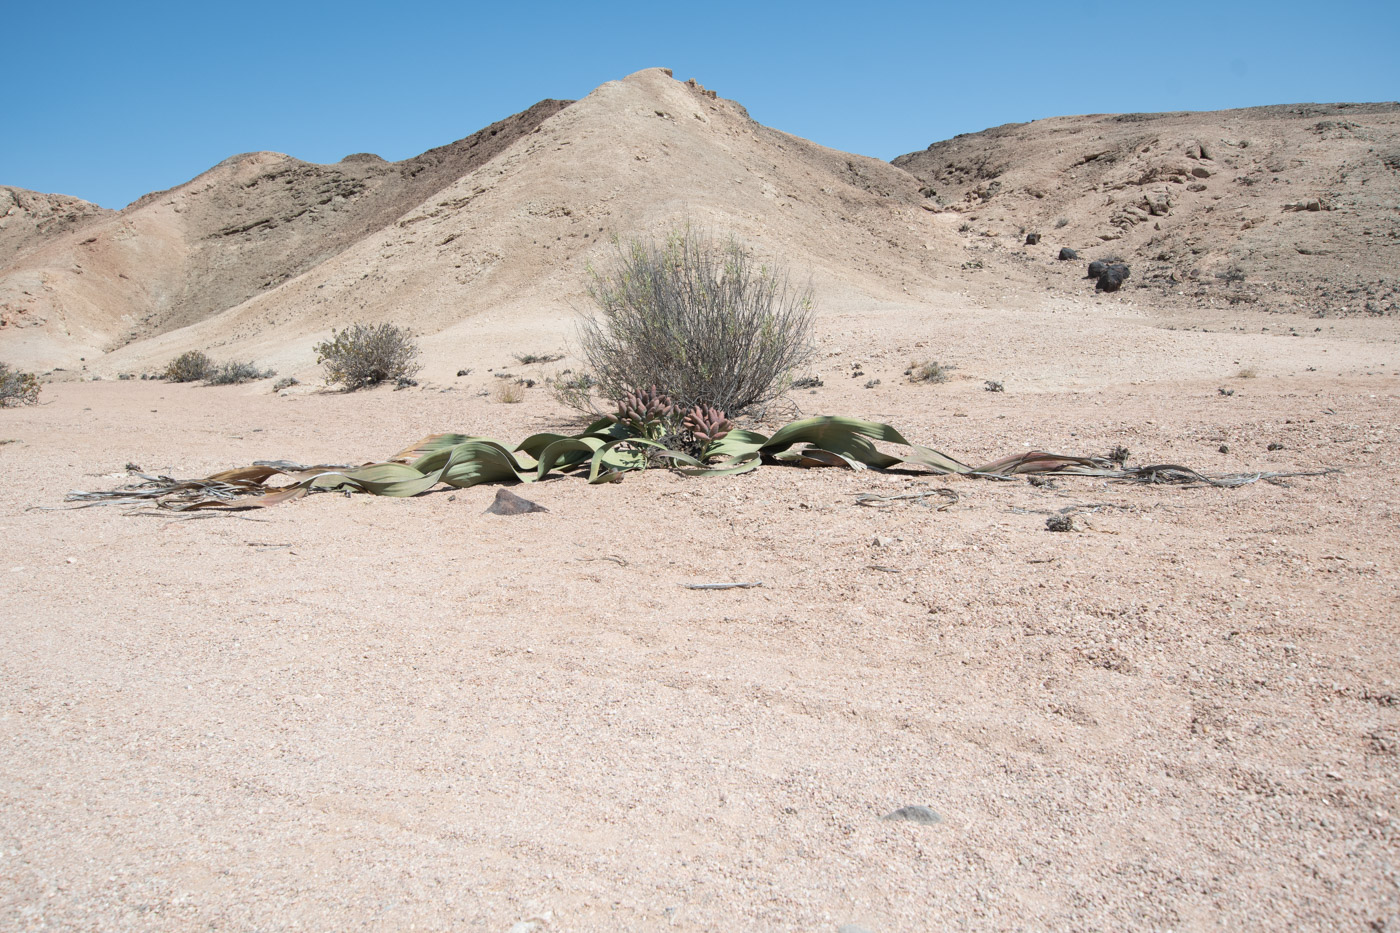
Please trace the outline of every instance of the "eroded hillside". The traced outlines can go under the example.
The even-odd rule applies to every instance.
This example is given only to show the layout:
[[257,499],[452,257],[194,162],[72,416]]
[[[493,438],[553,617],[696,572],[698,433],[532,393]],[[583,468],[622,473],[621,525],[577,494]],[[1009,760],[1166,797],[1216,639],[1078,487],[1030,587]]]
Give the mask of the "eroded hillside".
[[1383,103],[1276,106],[1203,113],[1130,114],[1065,117],[1003,126],[941,142],[893,161],[920,178],[930,199],[965,216],[965,236],[994,235],[1013,247],[1038,232],[1046,248],[1073,247],[1092,259],[1118,255],[1135,269],[1130,286],[1195,300],[1204,298],[1321,313],[1395,314],[1400,308],[1400,106]]
[[80,211],[85,202],[47,209],[48,219],[20,229],[7,266],[0,266],[0,328],[22,332],[13,340],[37,362],[60,360],[81,348],[109,350],[202,321],[309,270],[395,220],[424,199],[487,162],[569,103],[550,99],[449,145],[395,164],[369,154],[354,154],[331,166],[306,163],[280,153],[261,152],[232,156],[184,185],[144,196],[120,212]]
[[42,193],[0,185],[0,270],[10,264],[21,254],[113,213],[93,203],[69,196]]

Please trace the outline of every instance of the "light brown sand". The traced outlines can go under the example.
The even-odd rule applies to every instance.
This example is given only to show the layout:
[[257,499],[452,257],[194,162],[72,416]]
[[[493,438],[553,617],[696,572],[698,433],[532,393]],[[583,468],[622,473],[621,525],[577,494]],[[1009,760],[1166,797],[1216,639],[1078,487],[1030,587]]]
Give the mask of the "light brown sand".
[[[527,930],[719,930],[929,930],[1390,929],[1400,918],[1396,871],[1400,732],[1396,341],[1377,325],[1210,310],[1154,316],[1117,297],[1068,300],[986,295],[967,304],[829,305],[822,314],[824,388],[796,397],[806,411],[889,420],[920,441],[972,462],[1035,447],[1099,455],[1121,443],[1136,462],[1180,462],[1209,472],[1337,467],[1342,473],[1232,490],[1129,487],[1068,478],[1052,486],[775,467],[737,478],[693,480],[657,470],[596,488],[568,478],[518,490],[550,511],[511,517],[486,515],[491,486],[401,500],[323,495],[264,512],[184,516],[107,508],[51,512],[69,489],[116,486],[126,465],[188,477],[268,457],[331,462],[383,457],[429,431],[460,430],[511,440],[565,426],[564,413],[538,388],[511,406],[478,395],[534,338],[439,355],[423,388],[347,394],[112,382],[48,385],[40,407],[0,411],[0,496],[0,928],[11,930]],[[945,487],[961,495],[951,509],[856,506],[857,494]],[[950,384],[912,387],[899,374],[915,354],[959,365]],[[933,827],[880,819],[916,803],[944,817]],[[1048,533],[1047,514],[1077,506],[1083,531]],[[683,583],[762,582],[756,589],[694,592]]]

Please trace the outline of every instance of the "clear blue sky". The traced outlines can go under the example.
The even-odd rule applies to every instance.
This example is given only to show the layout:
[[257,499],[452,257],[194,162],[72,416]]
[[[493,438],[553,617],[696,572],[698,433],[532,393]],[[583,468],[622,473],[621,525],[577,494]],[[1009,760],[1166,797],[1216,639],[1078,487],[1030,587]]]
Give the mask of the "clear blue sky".
[[601,83],[650,66],[666,66],[744,104],[758,121],[836,148],[888,159],[951,136],[1009,122],[1076,113],[1213,109],[1306,101],[1371,101],[1400,99],[1400,1],[1129,3],[1089,0],[992,3],[824,2],[749,4],[725,1],[416,3],[310,2],[67,2],[0,0],[5,39],[0,59],[0,184],[74,195],[111,207],[183,182],[235,152],[274,150],[321,163],[366,150],[396,161],[463,136],[547,97],[579,98]]

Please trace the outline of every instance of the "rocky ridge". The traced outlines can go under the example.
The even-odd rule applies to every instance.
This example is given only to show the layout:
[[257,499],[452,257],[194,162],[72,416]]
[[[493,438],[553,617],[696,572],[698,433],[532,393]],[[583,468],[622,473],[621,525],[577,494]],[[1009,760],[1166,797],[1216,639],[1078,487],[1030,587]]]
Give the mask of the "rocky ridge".
[[88,201],[64,195],[46,194],[25,189],[0,185],[0,268],[7,266],[23,253],[114,213]]
[[961,214],[968,236],[990,235],[1018,250],[1026,233],[1040,233],[1046,252],[1070,246],[1090,258],[1126,258],[1136,270],[1131,287],[1191,300],[1217,300],[1320,314],[1395,314],[1400,308],[1400,159],[1400,103],[1283,105],[1217,112],[1068,116],[995,128],[942,141],[893,161],[922,180],[926,195],[944,209]]

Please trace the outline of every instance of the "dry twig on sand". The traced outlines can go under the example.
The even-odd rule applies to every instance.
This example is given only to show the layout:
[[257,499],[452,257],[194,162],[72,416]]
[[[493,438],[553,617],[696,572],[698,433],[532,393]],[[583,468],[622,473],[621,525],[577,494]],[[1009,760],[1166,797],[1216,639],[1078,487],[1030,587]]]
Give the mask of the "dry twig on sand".
[[936,511],[946,511],[960,501],[960,496],[955,490],[945,487],[938,488],[908,493],[891,495],[882,495],[874,493],[861,493],[856,498],[856,504],[874,507],[882,507],[901,500],[915,500],[920,504],[928,507],[932,507],[926,500],[932,496],[940,496],[950,501],[936,507]]
[[1223,488],[1232,488],[1251,484],[1261,480],[1276,485],[1288,485],[1280,481],[1287,478],[1317,476],[1341,473],[1339,469],[1333,468],[1311,471],[1238,473],[1209,476],[1184,466],[1172,464],[1160,464],[1121,469],[1118,475],[1108,477],[1117,480],[1150,484],[1207,485]]

